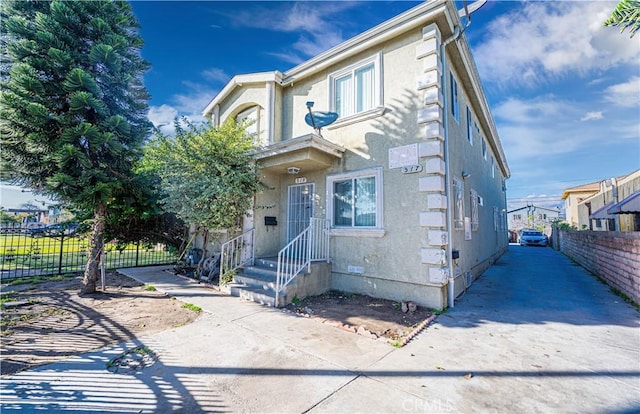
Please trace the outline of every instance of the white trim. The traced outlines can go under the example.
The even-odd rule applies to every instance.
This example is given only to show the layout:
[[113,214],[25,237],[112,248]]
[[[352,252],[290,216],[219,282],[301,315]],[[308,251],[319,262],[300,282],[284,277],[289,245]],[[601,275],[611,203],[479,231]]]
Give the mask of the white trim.
[[332,228],[330,231],[330,236],[335,237],[355,237],[362,238],[366,237],[373,238],[381,238],[385,236],[386,230],[382,229],[358,228]]
[[[383,205],[384,205],[383,184],[383,167],[375,167],[367,169],[327,175],[326,180],[326,204],[327,218],[330,220],[332,232],[336,230],[336,235],[359,235],[363,232],[367,233],[371,235],[378,234],[372,237],[382,237],[384,234],[384,224],[383,220],[384,216]],[[356,226],[342,227],[336,227],[334,224],[334,201],[333,182],[361,178],[363,177],[375,177],[376,199],[376,222],[375,226],[367,227]]]
[[266,84],[265,116],[266,127],[265,131],[267,135],[266,138],[267,145],[270,145],[274,143],[275,135],[275,114],[276,110],[275,105],[275,82],[268,81]]
[[451,29],[453,25],[448,15],[447,4],[446,0],[433,0],[422,3],[411,9],[366,31],[359,35],[350,39],[285,72],[283,82],[285,83],[293,82],[323,70],[330,66],[343,61],[349,57],[353,56],[410,30],[423,26],[428,22],[432,22],[435,16],[444,13]]
[[237,87],[242,86],[245,84],[251,84],[273,82],[281,83],[283,74],[278,71],[272,71],[268,72],[262,72],[239,75],[235,75],[215,97],[210,102],[205,108],[201,114],[206,117],[211,114],[213,108],[221,102]]
[[329,130],[336,129],[356,123],[375,118],[383,115],[387,110],[387,108],[383,106],[379,106],[370,110],[358,113],[344,118],[340,118],[335,122],[326,127]]
[[[334,72],[330,73],[327,77],[327,82],[329,89],[328,97],[329,101],[327,106],[330,111],[338,112],[335,105],[336,92],[335,87],[335,81],[347,75],[351,75],[353,85],[353,102],[350,103],[355,107],[351,108],[353,112],[345,118],[350,119],[378,108],[383,104],[383,88],[382,65],[382,51],[375,54]],[[373,63],[373,68],[374,72],[373,108],[367,109],[363,111],[357,112],[355,105],[357,97],[355,91],[355,72],[359,69],[369,65]]]

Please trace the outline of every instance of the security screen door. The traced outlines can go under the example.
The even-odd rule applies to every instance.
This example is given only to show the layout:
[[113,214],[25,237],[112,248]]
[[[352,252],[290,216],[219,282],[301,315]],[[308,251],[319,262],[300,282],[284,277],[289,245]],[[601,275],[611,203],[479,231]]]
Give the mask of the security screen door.
[[306,184],[294,185],[288,187],[288,203],[287,226],[287,242],[291,241],[309,226],[310,220],[314,213],[314,202],[315,185],[311,182]]

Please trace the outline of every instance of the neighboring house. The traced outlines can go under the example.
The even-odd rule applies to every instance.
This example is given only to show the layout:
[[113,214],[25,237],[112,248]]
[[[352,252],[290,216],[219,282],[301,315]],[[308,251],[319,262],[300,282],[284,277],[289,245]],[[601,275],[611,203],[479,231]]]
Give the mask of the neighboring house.
[[581,202],[578,206],[578,218],[580,227],[596,231],[640,231],[640,213],[635,206],[638,198],[637,194],[640,190],[640,169],[626,176],[602,180],[599,184],[599,191]]
[[598,192],[600,187],[600,182],[595,182],[565,189],[561,198],[565,200],[565,211],[566,217],[565,221],[576,228],[580,229],[578,215],[578,205],[583,201]]
[[[255,156],[263,180],[270,188],[255,196],[255,209],[245,223],[246,234],[223,247],[223,264],[232,262],[279,269],[278,282],[265,282],[249,293],[254,283],[247,282],[250,273],[268,274],[245,264],[244,274],[236,275],[238,294],[267,303],[274,303],[264,295],[276,285],[281,304],[328,288],[402,301],[411,300],[422,306],[443,309],[506,250],[508,244],[506,216],[506,181],[510,172],[468,43],[454,2],[432,1],[421,4],[283,73],[275,71],[235,76],[203,111],[217,125],[230,118],[255,120],[253,131],[260,147]],[[300,267],[320,274],[321,286],[291,292],[283,286]],[[313,109],[336,112],[339,120],[318,132],[304,122],[312,101]],[[308,266],[307,259],[317,259],[320,264]],[[280,260],[258,260],[280,256]],[[326,266],[317,272],[313,266]]]
[[553,222],[561,218],[561,213],[559,209],[552,209],[531,204],[517,209],[512,210],[507,212],[508,222],[508,227],[510,232],[518,232],[523,229],[527,228],[532,229],[536,229],[541,231],[548,235],[551,235],[551,226]]
[[7,215],[14,217],[20,217],[23,225],[30,223],[42,223],[49,224],[49,210],[28,209],[18,208],[10,208],[6,210]]

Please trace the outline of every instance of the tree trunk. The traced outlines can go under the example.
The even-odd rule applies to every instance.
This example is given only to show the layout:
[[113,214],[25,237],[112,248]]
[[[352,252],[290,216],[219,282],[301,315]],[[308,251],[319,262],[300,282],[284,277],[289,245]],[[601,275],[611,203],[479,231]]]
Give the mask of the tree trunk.
[[202,250],[203,252],[199,262],[197,265],[195,273],[198,279],[201,277],[202,273],[202,268],[207,255],[207,248],[209,240],[209,231],[206,227],[204,231],[203,244],[203,248]]
[[94,212],[94,221],[90,238],[88,258],[84,274],[83,285],[81,292],[83,294],[90,294],[96,292],[96,287],[100,274],[100,257],[104,249],[104,241],[103,232],[105,227],[106,211],[106,206],[101,202],[96,208]]

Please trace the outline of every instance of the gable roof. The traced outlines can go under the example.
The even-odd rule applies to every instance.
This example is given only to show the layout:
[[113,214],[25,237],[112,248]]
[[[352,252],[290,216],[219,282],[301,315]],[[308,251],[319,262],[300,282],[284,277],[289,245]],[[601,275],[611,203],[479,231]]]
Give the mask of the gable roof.
[[476,102],[483,117],[479,117],[481,122],[486,121],[485,125],[489,132],[487,140],[493,150],[497,163],[505,178],[510,178],[510,171],[482,85],[479,78],[479,74],[464,34],[464,29],[454,2],[450,0],[428,0],[366,31],[331,48],[283,73],[277,71],[235,76],[212,100],[203,111],[203,116],[207,117],[213,113],[215,106],[224,100],[236,87],[241,86],[243,82],[265,82],[272,81],[282,86],[290,85],[314,74],[374,46],[381,44],[403,33],[420,27],[429,22],[436,22],[444,40],[456,34],[455,39],[464,41],[451,42],[455,47],[453,54],[465,68],[464,75],[468,77],[471,87],[470,99]]
[[590,183],[577,186],[568,188],[563,191],[562,199],[566,199],[570,193],[575,193],[592,192],[594,193],[598,191],[600,187],[600,181]]
[[525,206],[512,210],[508,211],[507,214],[527,209],[532,208],[537,211],[538,210],[544,210],[556,213],[560,213],[560,209],[555,209],[544,207],[532,205],[530,206]]

